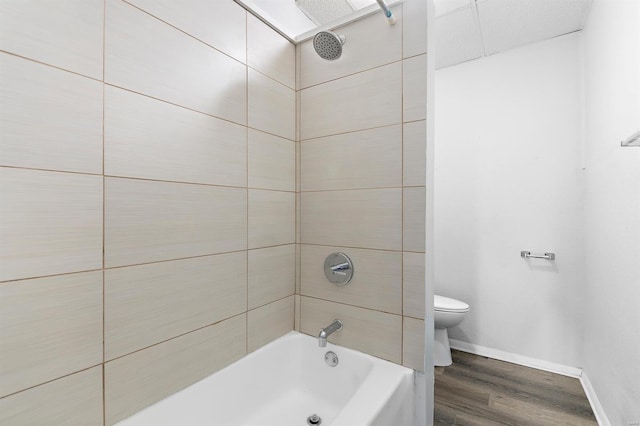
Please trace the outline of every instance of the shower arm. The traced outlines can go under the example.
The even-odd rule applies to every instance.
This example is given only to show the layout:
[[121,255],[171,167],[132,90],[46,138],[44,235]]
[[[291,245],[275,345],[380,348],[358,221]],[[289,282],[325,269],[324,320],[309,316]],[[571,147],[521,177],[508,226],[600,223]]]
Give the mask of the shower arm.
[[387,18],[390,25],[394,25],[396,23],[396,19],[391,10],[386,3],[385,0],[376,0],[378,4],[384,13],[384,14]]

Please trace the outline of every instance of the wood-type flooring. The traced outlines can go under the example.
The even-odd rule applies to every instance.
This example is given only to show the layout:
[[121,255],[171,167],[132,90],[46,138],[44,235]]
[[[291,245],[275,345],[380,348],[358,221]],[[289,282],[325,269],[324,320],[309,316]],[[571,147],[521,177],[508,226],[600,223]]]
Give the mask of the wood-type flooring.
[[596,420],[579,380],[577,379],[454,350],[452,351],[453,363],[450,367],[435,367],[435,406],[434,425],[467,425],[471,426],[504,425],[556,426],[573,425],[597,425]]

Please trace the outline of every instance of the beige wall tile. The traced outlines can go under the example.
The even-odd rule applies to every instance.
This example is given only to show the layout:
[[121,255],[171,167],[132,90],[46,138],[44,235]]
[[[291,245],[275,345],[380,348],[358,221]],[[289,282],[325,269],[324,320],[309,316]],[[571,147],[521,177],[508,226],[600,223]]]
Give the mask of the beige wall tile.
[[98,79],[102,79],[103,23],[104,0],[71,0],[63,2],[38,2],[37,7],[31,1],[0,1],[0,49]]
[[291,140],[295,140],[295,91],[250,68],[248,72],[248,125],[253,128],[277,135]]
[[301,242],[309,244],[321,244],[353,247],[401,250],[402,246],[402,199],[401,189],[381,189],[342,191],[310,192],[301,194]]
[[416,187],[414,188],[404,188],[403,193],[403,250],[408,251],[425,252],[425,228],[426,196],[424,187]]
[[413,318],[405,317],[403,321],[403,365],[410,368],[421,371],[424,371],[424,354],[425,338],[424,321],[415,319]]
[[248,324],[248,352],[253,351],[275,339],[293,330],[294,326],[294,295],[288,297],[250,311],[249,310],[247,318]]
[[173,0],[125,0],[130,3],[189,34],[209,45],[229,55],[242,62],[246,60],[246,10],[232,0],[217,0],[213,2],[209,0],[181,0],[177,2]]
[[119,266],[241,250],[246,249],[246,205],[247,197],[245,189],[114,178],[106,178],[105,255],[105,263],[107,267]]
[[204,378],[242,357],[246,352],[246,315],[243,314],[118,359],[105,363],[105,404],[106,424],[113,424],[158,401]]
[[295,293],[295,245],[292,244],[284,246],[272,247],[261,249],[249,250],[248,255],[248,305],[249,309],[253,309],[257,307],[274,301]]
[[105,174],[109,175],[235,186],[246,186],[246,158],[247,140],[246,129],[242,126],[107,85],[105,93]]
[[426,119],[426,78],[427,66],[426,55],[422,55],[403,60],[403,121],[406,122]]
[[[94,173],[102,173],[102,83],[90,79],[0,52],[0,66],[2,73],[0,84],[0,161],[1,165]],[[9,2],[1,2],[0,9],[5,8]]]
[[105,272],[105,358],[109,360],[205,326],[246,311],[247,307],[247,261],[245,252],[232,253],[107,270]]
[[420,253],[403,252],[403,257],[403,315],[410,316],[416,318],[423,319],[425,312],[425,253]]
[[10,282],[0,285],[0,369],[0,397],[100,363],[102,359],[102,272],[97,271]]
[[400,125],[392,126],[337,135],[301,142],[301,191],[393,187],[401,186],[402,174],[402,129]]
[[290,42],[250,13],[247,17],[247,64],[257,70],[276,80],[292,89],[295,89],[295,46]]
[[105,82],[242,124],[246,124],[246,66],[124,2],[113,0],[106,0]]
[[[302,245],[301,268],[302,277],[301,288],[302,295],[398,314],[402,314],[402,254],[398,252],[320,246]],[[324,274],[323,266],[326,257],[333,252],[343,252],[350,258],[354,266],[354,274],[351,281],[345,286],[340,287],[328,281]]]
[[325,83],[302,90],[300,102],[301,115],[300,122],[300,139],[308,139],[352,131],[400,123],[402,114],[402,64],[397,62],[391,64]]
[[328,325],[335,319],[340,319],[343,323],[343,329],[331,335],[328,341],[355,349],[393,362],[400,363],[402,358],[402,317],[400,316],[362,308],[301,296],[301,332],[317,337],[320,330]]
[[300,50],[301,66],[301,87],[305,88],[314,85],[400,60],[402,53],[402,34],[403,20],[401,7],[394,7],[393,11],[399,21],[394,25],[388,25],[385,18],[380,14],[376,14],[357,21],[336,30],[336,32],[346,37],[346,41],[341,58],[337,61],[328,61],[319,57],[313,47],[313,40],[311,39],[301,44]]
[[423,0],[404,0],[402,5],[403,9],[403,54],[405,58],[424,53],[427,51],[427,1]]
[[417,122],[405,123],[403,126],[403,184],[406,186],[426,186],[426,121],[422,120]]
[[36,387],[10,396],[0,400],[0,425],[51,425],[55,424],[76,425],[103,425],[102,380],[102,367],[98,366]]
[[254,188],[268,189],[290,191],[295,191],[295,142],[266,133],[251,129],[248,129],[248,179],[249,187]]
[[7,168],[0,168],[0,252],[0,281],[96,269],[102,267],[102,176],[97,176]]
[[295,243],[295,194],[290,192],[254,190],[249,190],[249,207],[248,236],[249,248],[256,248]]

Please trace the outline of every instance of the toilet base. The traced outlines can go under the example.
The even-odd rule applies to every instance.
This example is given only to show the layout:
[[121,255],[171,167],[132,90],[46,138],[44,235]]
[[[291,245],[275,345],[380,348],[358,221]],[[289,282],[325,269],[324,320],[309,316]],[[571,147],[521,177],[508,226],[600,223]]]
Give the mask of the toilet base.
[[434,351],[434,366],[448,366],[452,364],[451,350],[448,337],[448,333],[446,328],[440,329],[435,328]]

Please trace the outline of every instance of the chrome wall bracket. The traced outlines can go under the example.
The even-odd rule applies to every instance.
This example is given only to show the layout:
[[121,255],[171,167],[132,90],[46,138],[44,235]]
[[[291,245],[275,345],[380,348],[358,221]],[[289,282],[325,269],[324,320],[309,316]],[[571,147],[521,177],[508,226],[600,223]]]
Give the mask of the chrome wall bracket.
[[626,139],[620,142],[621,146],[624,147],[640,147],[640,131],[638,131]]
[[338,286],[344,286],[352,279],[354,270],[352,262],[346,254],[339,252],[335,252],[327,256],[324,263],[324,272],[327,279]]
[[544,255],[537,255],[533,254],[529,251],[521,251],[520,254],[522,258],[537,258],[551,260],[555,260],[555,253],[544,253]]

